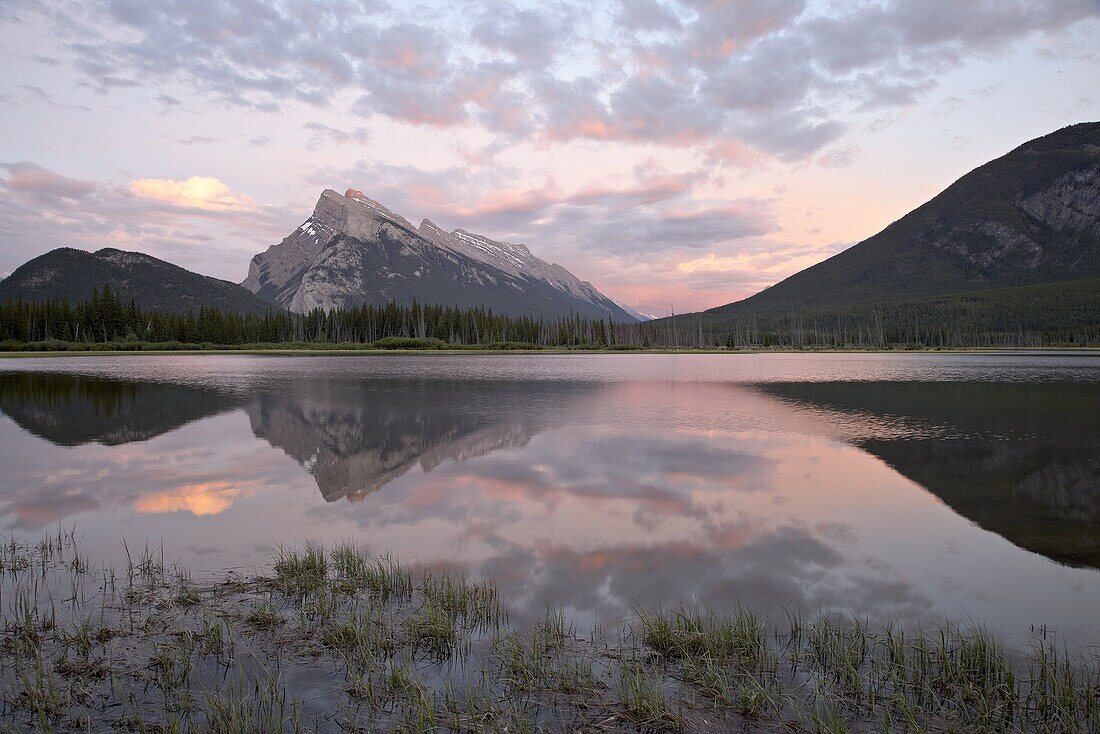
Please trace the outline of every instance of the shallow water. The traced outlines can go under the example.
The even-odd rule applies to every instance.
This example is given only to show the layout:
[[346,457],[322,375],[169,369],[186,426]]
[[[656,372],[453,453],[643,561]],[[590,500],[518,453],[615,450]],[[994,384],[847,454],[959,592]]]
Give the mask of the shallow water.
[[516,608],[540,615],[547,601],[562,603],[573,616],[598,616],[607,623],[629,616],[631,608],[686,600],[816,612],[841,608],[876,619],[979,619],[1010,639],[1024,639],[1039,625],[1076,645],[1100,643],[1100,355],[1046,353],[983,355],[463,355],[300,357],[232,356],[109,356],[0,361],[0,526],[5,534],[32,538],[58,526],[75,527],[85,553],[107,563],[118,561],[123,546],[163,545],[165,554],[199,570],[265,563],[274,545],[345,540],[428,567],[445,566],[495,578]]

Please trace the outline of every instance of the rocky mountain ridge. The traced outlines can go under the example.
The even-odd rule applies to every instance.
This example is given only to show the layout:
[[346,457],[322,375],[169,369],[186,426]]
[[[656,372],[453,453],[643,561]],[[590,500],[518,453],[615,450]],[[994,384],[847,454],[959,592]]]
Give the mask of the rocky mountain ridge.
[[321,195],[312,215],[283,241],[253,258],[243,286],[265,300],[297,312],[393,302],[406,306],[413,301],[466,307],[483,306],[501,313],[550,317],[576,314],[591,318],[607,318],[617,321],[636,321],[635,317],[564,267],[541,260],[522,244],[501,242],[460,229],[448,232],[425,218],[418,227],[356,189],[349,189],[342,195],[328,188]]

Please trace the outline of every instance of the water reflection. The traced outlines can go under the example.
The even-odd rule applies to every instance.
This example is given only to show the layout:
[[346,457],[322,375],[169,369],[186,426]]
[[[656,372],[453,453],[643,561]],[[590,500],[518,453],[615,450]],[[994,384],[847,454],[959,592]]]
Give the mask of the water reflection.
[[446,461],[463,461],[501,448],[524,446],[534,434],[560,423],[578,404],[600,388],[597,384],[565,382],[383,380],[353,380],[323,376],[291,382],[277,393],[263,392],[245,406],[255,435],[282,450],[312,474],[325,500],[361,499],[418,465],[426,472]]
[[925,487],[962,516],[1022,547],[1062,563],[1100,567],[1100,390],[1090,383],[1046,384],[879,382],[770,383],[759,388],[763,393],[820,413],[856,446],[880,458],[903,475]]
[[78,375],[27,372],[0,375],[0,410],[25,430],[60,446],[76,446],[94,441],[109,446],[147,440],[194,421],[235,408],[242,402],[231,394],[183,384],[110,380]]
[[210,568],[262,561],[276,542],[354,540],[376,552],[392,552],[423,567],[447,566],[496,578],[521,609],[537,616],[549,600],[614,621],[633,607],[690,598],[719,605],[739,601],[765,608],[850,609],[885,619],[967,614],[1018,632],[1032,622],[1060,625],[1081,637],[1100,640],[1097,621],[1083,611],[1100,604],[1100,573],[1058,566],[988,534],[1062,562],[1099,566],[1097,494],[1100,409],[1094,383],[763,383],[753,380],[686,381],[668,378],[669,363],[659,362],[659,379],[613,378],[620,362],[584,362],[584,377],[518,376],[517,362],[504,363],[506,379],[471,361],[443,369],[441,359],[414,363],[416,377],[398,377],[403,361],[201,361],[189,377],[184,364],[144,379],[133,361],[127,381],[67,374],[0,374],[0,409],[13,422],[0,422],[6,472],[0,478],[0,523],[27,533],[65,518],[108,545],[137,531]]

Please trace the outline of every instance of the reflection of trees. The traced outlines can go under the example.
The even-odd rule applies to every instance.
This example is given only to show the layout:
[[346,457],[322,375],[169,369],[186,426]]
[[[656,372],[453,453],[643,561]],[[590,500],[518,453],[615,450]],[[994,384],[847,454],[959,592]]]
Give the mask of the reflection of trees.
[[194,421],[235,407],[242,401],[228,394],[180,384],[115,380],[74,375],[30,372],[0,375],[0,410],[25,430],[58,445],[74,446],[92,442],[113,445],[146,440]]
[[850,442],[885,461],[900,473],[925,487],[964,517],[1026,549],[1063,563],[1100,567],[1100,390],[1088,383],[1013,384],[1009,383],[912,383],[890,382],[854,383],[769,383],[758,387],[763,392],[825,415]]

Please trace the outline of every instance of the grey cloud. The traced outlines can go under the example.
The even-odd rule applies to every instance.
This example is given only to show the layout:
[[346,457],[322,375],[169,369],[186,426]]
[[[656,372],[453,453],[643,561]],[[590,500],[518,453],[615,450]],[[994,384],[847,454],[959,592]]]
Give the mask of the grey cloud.
[[872,74],[860,75],[858,81],[863,88],[859,96],[863,101],[856,107],[856,111],[868,111],[909,106],[915,103],[936,85],[934,80],[926,78],[918,78],[913,81],[899,80],[885,80]]
[[619,22],[622,27],[637,31],[671,31],[678,30],[682,25],[680,18],[670,6],[657,0],[621,0],[618,15]]
[[192,135],[187,138],[175,140],[177,143],[190,146],[195,145],[200,145],[218,142],[220,142],[220,139],[207,136],[197,135]]
[[[57,108],[69,109],[86,111],[91,109],[83,105],[68,104],[60,104],[55,100],[54,96],[44,89],[36,85],[24,84],[18,84],[17,89],[21,90],[23,99],[37,102]],[[8,95],[4,95],[0,101],[15,101],[12,97]]]
[[1094,0],[973,0],[969,2],[957,2],[953,0],[901,0],[892,7],[895,26],[905,43],[920,47],[956,43],[992,51],[1005,42],[1030,32],[1058,30],[1085,18],[1096,16],[1100,10]]
[[13,193],[37,199],[50,199],[59,197],[69,199],[81,199],[93,193],[97,189],[94,182],[76,179],[60,175],[27,161],[4,163],[0,165],[9,175],[3,182],[4,187]]
[[696,13],[697,17],[690,27],[689,43],[693,53],[707,62],[721,60],[735,51],[771,34],[788,28],[805,10],[807,0],[743,0],[739,2],[715,3],[708,0],[686,0],[684,4]]
[[362,126],[349,131],[344,130],[313,121],[303,125],[303,129],[309,130],[312,134],[306,148],[314,149],[326,142],[340,145],[350,143],[364,144],[370,140],[371,136],[370,130]]
[[813,50],[804,39],[792,37],[763,40],[746,56],[711,73],[702,89],[722,110],[752,110],[768,113],[800,104],[808,95],[818,80],[817,73],[813,68],[810,55]]
[[[582,236],[594,250],[623,254],[673,250],[706,248],[716,244],[764,234],[775,228],[756,208],[719,206],[688,212],[663,211],[607,213],[603,209],[578,217],[587,230]],[[569,213],[546,224],[544,230],[572,228],[574,213]],[[582,245],[579,237],[577,244]]]
[[846,130],[846,126],[834,120],[813,121],[808,112],[801,110],[796,110],[759,119],[752,119],[737,126],[738,131],[745,140],[756,147],[785,160],[795,160],[812,154],[838,139]]
[[[816,9],[803,0],[742,0],[723,4],[699,0],[625,0],[615,3],[603,24],[559,2],[519,9],[511,3],[476,2],[467,13],[351,2],[301,4],[259,0],[233,5],[210,0],[169,0],[159,3],[112,0],[104,13],[99,0],[73,0],[66,13],[52,13],[29,0],[14,0],[19,15],[46,14],[59,28],[63,51],[85,77],[83,83],[101,93],[142,83],[180,83],[222,102],[275,113],[285,105],[304,104],[321,108],[350,100],[353,114],[382,114],[403,122],[444,127],[474,122],[502,139],[651,141],[706,150],[723,141],[740,140],[783,160],[814,156],[846,132],[843,118],[906,107],[929,93],[941,75],[975,56],[993,56],[1033,33],[1057,33],[1100,13],[1096,0],[900,0]],[[596,65],[563,63],[567,58],[596,59]],[[729,158],[725,165],[748,164],[749,158]]]
[[50,94],[40,87],[27,84],[18,84],[18,89],[23,90],[30,98],[49,104],[54,104],[54,99]]
[[557,55],[567,48],[570,29],[576,22],[575,13],[562,4],[548,3],[537,9],[520,9],[508,4],[494,3],[486,8],[479,20],[472,29],[472,38],[487,49],[508,53],[522,68],[544,69],[553,63]]

